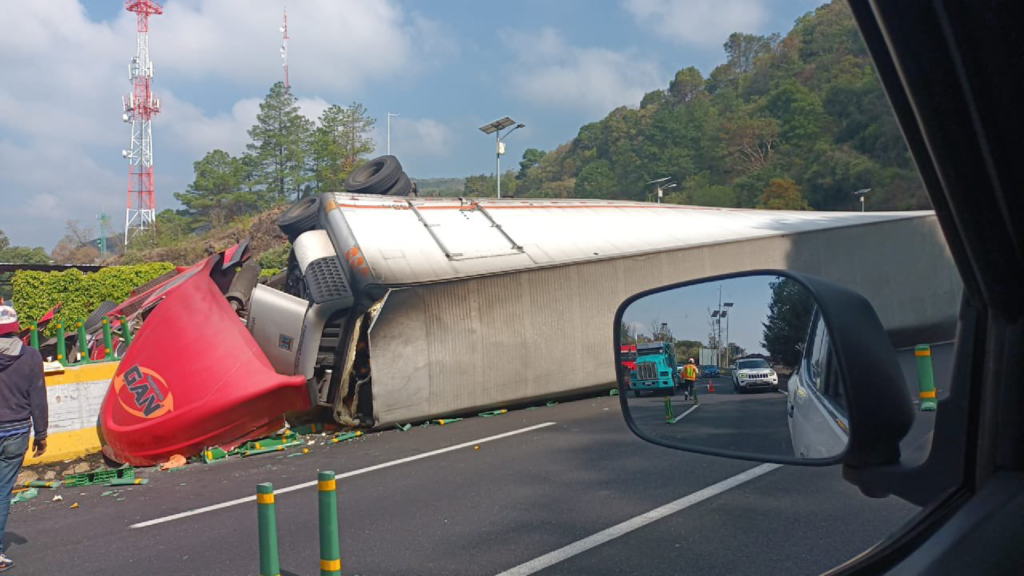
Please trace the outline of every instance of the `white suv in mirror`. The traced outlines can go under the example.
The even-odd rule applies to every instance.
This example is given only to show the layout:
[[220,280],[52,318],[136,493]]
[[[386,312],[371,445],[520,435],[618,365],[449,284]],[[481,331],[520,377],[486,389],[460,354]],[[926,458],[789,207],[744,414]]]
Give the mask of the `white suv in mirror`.
[[732,375],[734,391],[738,393],[759,389],[777,391],[779,385],[777,373],[773,370],[767,361],[761,358],[737,359]]

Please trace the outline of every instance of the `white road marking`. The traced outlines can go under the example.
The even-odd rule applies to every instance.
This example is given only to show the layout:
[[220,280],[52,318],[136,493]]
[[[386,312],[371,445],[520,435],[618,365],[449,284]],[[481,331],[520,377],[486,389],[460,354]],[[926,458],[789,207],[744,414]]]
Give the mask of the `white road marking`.
[[[435,456],[473,446],[545,428],[556,424],[554,421],[536,425],[443,448],[392,461],[379,464],[335,475],[335,479],[344,479],[426,458]],[[253,495],[155,519],[134,524],[129,527],[133,529],[147,527],[229,507],[255,501],[257,497]],[[276,496],[281,494],[316,486],[316,480],[273,490]]]
[[700,407],[700,404],[696,404],[692,406],[692,407],[682,414],[671,420],[671,423],[676,423],[683,418],[695,410]]
[[529,576],[572,557],[666,517],[767,473],[780,467],[780,464],[762,464],[682,498],[638,516],[520,565],[499,574],[498,576]]

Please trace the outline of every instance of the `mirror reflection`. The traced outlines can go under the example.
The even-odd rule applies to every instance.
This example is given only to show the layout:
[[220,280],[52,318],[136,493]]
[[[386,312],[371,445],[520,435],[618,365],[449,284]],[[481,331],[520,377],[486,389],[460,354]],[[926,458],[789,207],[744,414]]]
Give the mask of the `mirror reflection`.
[[831,352],[828,331],[809,292],[799,282],[780,276],[746,276],[671,289],[636,300],[624,312],[620,329],[621,394],[626,395],[629,413],[641,433],[679,445],[772,457],[831,458],[842,454],[847,446],[849,424],[846,415],[845,390]]

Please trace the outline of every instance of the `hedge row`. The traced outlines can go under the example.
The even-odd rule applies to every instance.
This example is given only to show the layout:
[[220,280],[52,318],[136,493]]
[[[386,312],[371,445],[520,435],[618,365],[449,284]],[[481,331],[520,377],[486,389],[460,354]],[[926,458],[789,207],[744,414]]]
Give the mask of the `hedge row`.
[[[76,269],[54,272],[18,271],[13,276],[13,300],[23,328],[27,328],[50,309],[59,303],[64,306],[55,319],[66,324],[85,318],[101,304],[108,300],[120,303],[129,297],[133,289],[175,268],[172,264],[164,262],[126,266],[109,267],[94,273],[85,274]],[[52,322],[43,333],[46,338],[56,334],[56,323]]]

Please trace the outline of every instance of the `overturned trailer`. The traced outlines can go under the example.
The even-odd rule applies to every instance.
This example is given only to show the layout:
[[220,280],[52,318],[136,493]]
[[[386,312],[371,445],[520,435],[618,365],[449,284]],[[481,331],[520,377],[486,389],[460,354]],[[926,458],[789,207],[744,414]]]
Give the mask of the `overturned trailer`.
[[[230,447],[283,426],[283,416],[330,418],[345,426],[375,427],[534,401],[612,386],[618,347],[612,344],[613,318],[619,303],[634,293],[670,283],[742,270],[789,269],[823,276],[858,290],[870,300],[897,345],[951,340],[962,287],[933,213],[828,213],[737,210],[617,201],[431,198],[344,193],[307,198],[289,208],[278,222],[293,243],[287,272],[270,284],[257,284],[258,268],[244,243],[179,272],[139,297],[135,314],[145,321],[120,365],[101,408],[100,425],[104,454],[115,460],[140,465],[157,463],[174,454],[194,455],[211,445]],[[391,185],[407,191],[407,181]]]
[[790,269],[818,275],[855,288],[872,302],[896,345],[952,339],[962,287],[932,212],[872,213],[832,213],[741,210],[616,201],[576,200],[402,198],[348,194],[327,194],[296,207],[285,230],[295,242],[284,290],[259,285],[253,294],[248,327],[279,373],[305,376],[315,403],[328,409],[341,425],[380,426],[606,388],[614,381],[613,316],[620,302],[638,291],[685,280],[751,269]]

